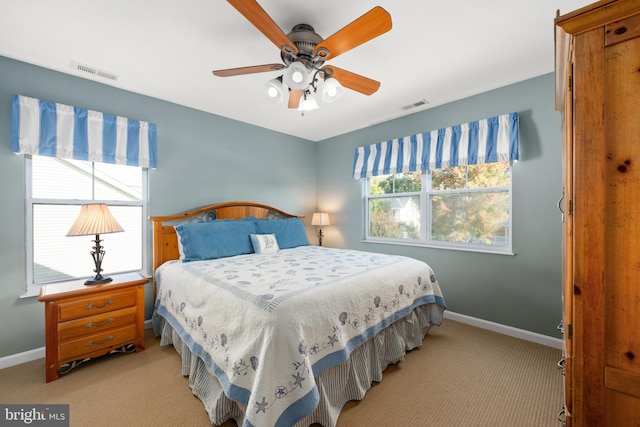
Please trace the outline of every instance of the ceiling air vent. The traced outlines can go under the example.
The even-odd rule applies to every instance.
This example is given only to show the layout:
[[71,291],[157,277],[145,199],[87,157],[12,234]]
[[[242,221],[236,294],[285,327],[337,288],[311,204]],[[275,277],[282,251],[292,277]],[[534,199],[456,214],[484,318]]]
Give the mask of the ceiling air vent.
[[411,104],[406,105],[402,107],[399,107],[403,110],[409,110],[418,107],[428,104],[428,102],[425,98],[421,100]]
[[87,73],[99,77],[115,81],[120,77],[116,74],[109,72],[84,64],[79,63],[73,60],[72,64],[72,68],[73,68],[84,73]]

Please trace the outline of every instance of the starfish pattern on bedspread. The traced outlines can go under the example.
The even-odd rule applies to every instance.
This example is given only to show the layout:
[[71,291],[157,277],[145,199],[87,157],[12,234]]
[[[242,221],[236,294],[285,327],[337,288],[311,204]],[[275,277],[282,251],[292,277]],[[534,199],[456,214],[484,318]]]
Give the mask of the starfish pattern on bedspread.
[[[167,263],[158,270],[159,287],[157,302],[158,312],[167,319],[191,350],[211,366],[227,395],[254,410],[247,411],[245,422],[255,426],[285,425],[295,422],[290,416],[301,418],[307,413],[296,414],[295,407],[308,408],[310,401],[318,399],[314,378],[324,369],[344,361],[353,349],[396,320],[407,315],[416,306],[429,303],[445,305],[433,271],[426,264],[409,258],[311,246],[284,250],[276,253],[244,255],[227,259],[185,263]],[[395,283],[394,287],[376,285],[377,280],[387,283]],[[243,323],[231,321],[237,318]]]

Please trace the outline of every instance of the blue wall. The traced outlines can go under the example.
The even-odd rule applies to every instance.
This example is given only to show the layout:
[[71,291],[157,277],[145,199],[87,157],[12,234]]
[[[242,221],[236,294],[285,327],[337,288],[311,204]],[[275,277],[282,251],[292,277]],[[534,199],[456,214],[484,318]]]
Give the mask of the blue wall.
[[[158,125],[159,145],[159,168],[150,172],[150,215],[169,215],[214,202],[234,200],[250,200],[273,205],[293,213],[310,215],[315,210],[330,211],[334,225],[324,228],[326,245],[406,255],[427,261],[436,271],[451,311],[551,336],[558,337],[555,327],[561,318],[560,284],[561,276],[560,236],[560,216],[555,206],[561,192],[561,138],[559,114],[554,111],[554,83],[552,74],[546,75],[317,143],[279,133],[6,58],[0,57],[0,199],[0,216],[4,223],[0,252],[0,357],[44,347],[44,306],[34,298],[19,299],[25,288],[24,197],[24,159],[11,153],[8,137],[8,125],[11,94],[15,93],[153,122]],[[354,148],[383,140],[470,121],[513,111],[520,113],[521,159],[513,168],[513,227],[515,256],[494,255],[368,243],[363,243],[363,208],[361,183],[351,178]],[[147,318],[151,315],[151,285],[147,289]],[[316,229],[309,227],[310,241]]]
[[[170,215],[215,202],[238,200],[250,200],[275,206],[292,213],[311,216],[316,206],[316,144],[312,142],[115,88],[9,59],[0,56],[0,199],[0,216],[3,220],[3,243],[0,248],[0,357],[44,347],[44,305],[35,298],[19,299],[25,288],[25,210],[24,157],[11,154],[8,127],[12,94],[19,94],[157,123],[159,144],[159,164],[157,170],[149,171],[150,215]],[[150,318],[153,290],[150,284],[146,290],[146,316]],[[314,231],[309,227],[310,238]]]
[[[560,115],[554,109],[554,82],[553,73],[542,76],[323,141],[318,144],[318,210],[330,212],[336,225],[324,228],[326,245],[405,255],[425,261],[432,266],[440,282],[450,311],[559,338],[556,328],[561,319],[561,216],[556,206],[561,194],[561,132]],[[513,166],[513,245],[515,256],[476,253],[382,244],[364,243],[362,184],[351,178],[354,148],[360,146],[510,112],[518,112],[520,117],[520,161]]]

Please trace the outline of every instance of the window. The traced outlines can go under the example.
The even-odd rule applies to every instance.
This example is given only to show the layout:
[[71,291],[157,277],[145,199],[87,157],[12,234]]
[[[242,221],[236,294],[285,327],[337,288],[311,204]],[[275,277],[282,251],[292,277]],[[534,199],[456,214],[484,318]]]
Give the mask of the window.
[[502,162],[453,167],[433,170],[426,173],[412,172],[371,177],[366,180],[365,193],[367,218],[366,240],[390,243],[421,245],[455,249],[501,253],[511,253],[511,171],[510,162]]
[[94,202],[105,202],[125,232],[101,235],[106,253],[103,265],[105,275],[122,272],[144,270],[146,263],[146,246],[147,188],[147,172],[144,168],[42,156],[26,156],[27,192],[26,200],[27,224],[27,295],[37,294],[42,284],[92,276],[95,266],[90,253],[94,237],[88,236],[66,237],[67,232],[75,220],[82,204]]
[[368,237],[421,240],[421,198],[422,178],[419,173],[404,173],[369,178],[368,212],[369,217]]

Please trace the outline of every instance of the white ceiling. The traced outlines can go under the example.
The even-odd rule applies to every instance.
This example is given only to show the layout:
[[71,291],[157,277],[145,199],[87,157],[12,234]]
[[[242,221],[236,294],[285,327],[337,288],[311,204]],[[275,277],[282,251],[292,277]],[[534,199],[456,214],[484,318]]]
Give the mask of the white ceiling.
[[[223,78],[213,76],[211,70],[281,62],[278,49],[225,0],[2,0],[0,15],[0,55],[107,84],[123,89],[314,141],[321,140],[550,72],[554,69],[554,18],[558,9],[564,14],[589,4],[592,0],[443,0],[437,1],[395,0],[326,0],[313,2],[294,0],[257,0],[286,34],[298,23],[310,24],[325,39],[375,6],[381,6],[391,14],[393,27],[390,31],[328,62],[339,67],[381,82],[379,91],[369,97],[349,90],[342,99],[304,114],[267,101],[263,94],[263,83],[280,74],[273,72]],[[116,82],[72,69],[73,61],[118,75]],[[401,107],[423,100],[429,101],[426,106],[405,110]]]

